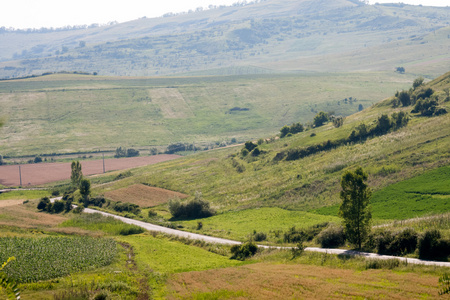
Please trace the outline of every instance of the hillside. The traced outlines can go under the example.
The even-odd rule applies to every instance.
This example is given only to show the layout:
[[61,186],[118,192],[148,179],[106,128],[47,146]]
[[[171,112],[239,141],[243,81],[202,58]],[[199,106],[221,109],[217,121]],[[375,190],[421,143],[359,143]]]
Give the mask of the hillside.
[[[333,111],[338,115],[348,115],[358,111],[359,105],[367,107],[381,99],[393,94],[396,90],[409,87],[414,79],[409,74],[387,73],[335,73],[227,76],[179,77],[110,77],[73,74],[56,74],[20,80],[0,81],[0,99],[1,107],[0,118],[6,118],[5,126],[0,129],[0,154],[4,156],[33,156],[41,154],[84,152],[103,150],[114,150],[118,147],[137,147],[145,156],[154,146],[161,152],[170,144],[182,143],[193,144],[198,148],[205,149],[275,134],[284,125],[300,121],[304,123],[310,121],[319,110]],[[350,97],[356,101],[343,101]]]
[[149,19],[145,18],[125,23],[79,29],[28,31],[12,31],[2,28],[0,38],[0,78],[5,78],[59,71],[78,71],[108,75],[146,76],[176,74],[201,74],[216,75],[311,71],[391,71],[400,66],[404,66],[408,72],[434,77],[446,71],[443,65],[448,65],[449,24],[448,19],[449,8],[401,5],[368,5],[356,0],[268,0],[250,4],[211,8],[207,10]]
[[[297,220],[315,218],[310,215],[306,217],[305,212],[326,215],[336,215],[335,205],[339,202],[339,184],[342,173],[361,165],[369,175],[369,185],[374,191],[374,218],[379,221],[393,219],[411,218],[424,215],[448,212],[450,203],[447,182],[448,169],[437,169],[449,165],[450,157],[448,150],[450,146],[450,114],[431,117],[424,117],[411,112],[412,106],[393,108],[394,96],[346,118],[343,127],[335,128],[331,123],[287,137],[279,139],[269,138],[258,146],[262,154],[242,156],[241,152],[242,146],[198,154],[147,168],[135,169],[133,177],[103,185],[94,191],[99,194],[137,183],[142,183],[184,193],[192,196],[199,192],[223,215],[203,220],[204,226],[208,223],[209,234],[242,238],[246,235],[237,233],[235,226],[248,230],[273,230],[279,228],[278,218],[293,218],[281,213],[274,213],[273,206],[297,212]],[[280,154],[314,145],[325,145],[324,142],[347,138],[362,122],[371,128],[383,114],[390,115],[395,112],[407,112],[411,118],[405,127],[358,142],[349,142],[314,153],[303,158],[291,159]],[[450,105],[445,91],[450,87],[450,72],[419,88],[414,93],[431,88],[442,107],[449,109]],[[441,178],[434,183],[443,187],[442,192],[419,187],[419,177],[409,183],[405,181],[421,174],[426,178]],[[400,196],[388,203],[384,203],[383,189],[404,180],[403,188],[397,188]],[[156,210],[167,217],[167,208],[163,205]],[[195,228],[194,222],[185,222],[187,228]],[[409,187],[403,192],[405,186],[416,186],[414,194]],[[267,207],[270,212],[263,213],[260,207]],[[436,170],[435,174],[426,175],[429,170]],[[261,217],[271,221],[260,222]],[[322,218],[316,215],[317,222]]]

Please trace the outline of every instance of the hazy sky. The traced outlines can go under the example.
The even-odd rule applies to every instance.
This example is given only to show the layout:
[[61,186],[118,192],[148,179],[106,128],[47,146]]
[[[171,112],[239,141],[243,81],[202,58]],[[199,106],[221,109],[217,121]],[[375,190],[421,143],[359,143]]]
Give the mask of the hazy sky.
[[[238,0],[119,0],[77,0],[73,1],[53,0],[3,0],[0,11],[0,27],[27,28],[56,27],[62,27],[68,25],[89,25],[95,23],[103,24],[113,21],[123,22],[136,19],[143,17],[158,17],[169,12],[183,12],[200,7],[206,8],[210,5],[230,5]],[[370,3],[399,2],[418,5],[418,4],[440,6],[446,6],[450,5],[450,0],[405,0],[401,1],[393,0],[370,0]]]

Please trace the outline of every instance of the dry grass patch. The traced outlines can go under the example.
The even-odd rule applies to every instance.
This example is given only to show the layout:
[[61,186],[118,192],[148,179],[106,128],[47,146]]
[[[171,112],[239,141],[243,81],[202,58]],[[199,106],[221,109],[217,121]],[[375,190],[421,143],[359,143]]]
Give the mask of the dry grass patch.
[[194,299],[198,298],[205,299],[210,295],[220,294],[239,295],[245,295],[244,299],[337,299],[341,298],[382,299],[418,299],[438,297],[438,277],[430,275],[421,275],[413,273],[398,273],[386,270],[377,270],[357,271],[307,265],[295,265],[260,263],[240,267],[176,274],[172,276],[168,283],[168,299]]
[[182,199],[188,197],[188,195],[160,188],[152,187],[141,184],[137,184],[128,187],[119,189],[114,191],[110,191],[105,193],[105,197],[113,201],[129,202],[130,203],[135,204],[141,207],[151,207],[166,203],[173,198],[178,198]]
[[[3,206],[0,212],[0,225],[13,226],[23,228],[32,228],[51,227],[56,226],[69,218],[63,215],[50,214],[41,212],[36,212],[35,204],[30,205],[15,205],[4,207]],[[6,200],[0,202],[6,202]]]

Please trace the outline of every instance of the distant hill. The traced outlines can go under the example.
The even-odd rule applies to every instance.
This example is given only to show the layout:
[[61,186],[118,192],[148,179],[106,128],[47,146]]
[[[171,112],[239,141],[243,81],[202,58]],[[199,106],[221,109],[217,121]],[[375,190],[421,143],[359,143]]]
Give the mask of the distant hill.
[[0,28],[0,78],[16,77],[58,71],[96,72],[102,75],[127,75],[140,76],[177,74],[196,75],[222,75],[316,71],[357,71],[392,70],[402,65],[408,72],[424,74],[433,77],[446,71],[444,67],[449,65],[448,48],[450,41],[449,15],[450,8],[401,5],[369,5],[357,0],[268,0],[250,4],[216,8],[187,14],[169,15],[159,18],[142,18],[134,21],[106,26],[67,30],[13,31]]

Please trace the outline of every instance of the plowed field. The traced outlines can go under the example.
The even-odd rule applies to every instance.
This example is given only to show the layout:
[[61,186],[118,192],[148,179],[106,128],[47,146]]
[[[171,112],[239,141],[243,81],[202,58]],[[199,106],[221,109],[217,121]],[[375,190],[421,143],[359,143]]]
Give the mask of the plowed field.
[[[22,181],[22,186],[31,186],[69,179],[71,174],[71,163],[39,163],[37,164],[28,164],[20,165],[20,170],[18,165],[12,165],[0,166],[0,184],[7,186],[20,186],[20,176]],[[105,171],[121,170],[154,164],[178,158],[178,155],[172,155],[165,154],[161,155],[149,156],[115,159],[105,159]],[[103,173],[103,160],[89,160],[81,162],[83,175],[91,175]]]
[[178,198],[182,199],[188,197],[188,195],[160,188],[152,187],[140,184],[137,184],[132,186],[108,192],[105,195],[109,200],[127,202],[138,205],[141,207],[151,207],[166,203],[169,200],[173,198]]

